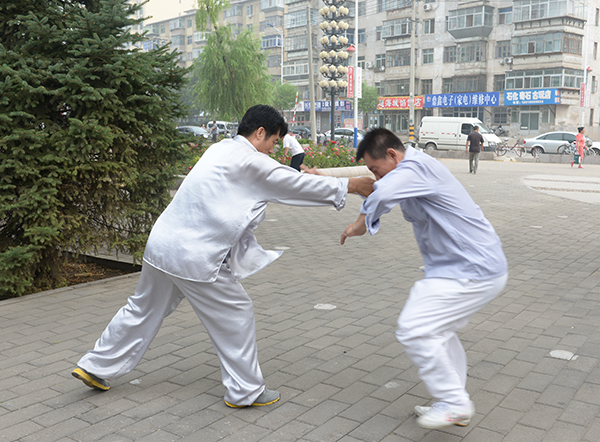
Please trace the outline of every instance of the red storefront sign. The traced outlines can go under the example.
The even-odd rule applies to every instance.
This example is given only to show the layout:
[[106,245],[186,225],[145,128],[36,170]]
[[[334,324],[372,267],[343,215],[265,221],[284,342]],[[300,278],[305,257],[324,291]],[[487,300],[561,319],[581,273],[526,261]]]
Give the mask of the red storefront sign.
[[[409,104],[410,97],[406,96],[399,97],[379,97],[378,101],[377,110],[400,110],[409,109],[410,105]],[[424,98],[423,96],[414,96],[414,109],[423,109]]]

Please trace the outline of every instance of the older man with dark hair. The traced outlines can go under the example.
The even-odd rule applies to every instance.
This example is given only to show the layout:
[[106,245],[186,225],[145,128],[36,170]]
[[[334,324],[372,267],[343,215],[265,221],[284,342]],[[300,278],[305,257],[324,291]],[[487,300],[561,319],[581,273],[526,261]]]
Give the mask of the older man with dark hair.
[[397,339],[401,342],[408,356],[419,369],[419,375],[432,396],[438,400],[432,407],[415,406],[419,426],[432,429],[453,425],[466,426],[474,415],[475,409],[466,390],[467,371],[466,354],[455,332],[466,325],[471,315],[483,307],[502,291],[507,281],[507,264],[499,238],[491,225],[465,189],[441,162],[411,147],[405,148],[400,140],[389,130],[379,128],[368,132],[358,148],[357,159],[364,158],[366,165],[377,178],[373,192],[363,204],[357,221],[346,228],[341,237],[342,244],[350,237],[364,234],[368,231],[372,235],[378,231],[381,216],[399,204],[406,220],[412,223],[415,236],[425,264],[424,279],[416,282],[412,289],[398,321]]
[[348,193],[359,193],[366,197],[372,190],[373,179],[367,178],[338,178],[301,174],[269,157],[277,141],[287,133],[287,125],[277,110],[263,104],[249,109],[241,120],[236,138],[224,140],[210,147],[186,177],[172,201],[156,222],[150,234],[145,251],[141,275],[134,294],[110,322],[93,349],[81,358],[72,374],[90,387],[100,390],[109,390],[108,379],[114,379],[129,373],[140,361],[159,329],[165,317],[174,311],[183,298],[187,299],[209,334],[221,364],[222,381],[226,389],[224,401],[228,407],[264,406],[280,400],[279,392],[267,389],[258,363],[253,303],[238,281],[257,272],[280,256],[281,252],[262,250],[253,233],[263,219],[269,202],[301,206],[333,206],[339,210],[344,207]]

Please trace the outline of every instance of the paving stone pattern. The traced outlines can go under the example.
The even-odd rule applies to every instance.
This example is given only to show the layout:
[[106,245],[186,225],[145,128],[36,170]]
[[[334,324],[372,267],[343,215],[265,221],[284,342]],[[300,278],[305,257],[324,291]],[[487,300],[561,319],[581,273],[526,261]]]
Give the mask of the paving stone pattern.
[[[422,276],[422,262],[410,227],[397,208],[383,218],[380,232],[373,237],[351,238],[344,247],[338,244],[343,227],[355,220],[362,199],[350,195],[346,209],[338,212],[331,208],[301,208],[271,205],[256,235],[265,248],[288,248],[280,259],[243,283],[255,303],[259,357],[268,387],[281,390],[282,400],[273,406],[231,410],[224,405],[219,363],[205,330],[186,301],[168,318],[141,363],[133,372],[113,382],[110,392],[91,391],[69,374],[80,356],[92,346],[111,317],[133,292],[138,274],[28,296],[0,304],[0,441],[46,442],[57,441],[191,441],[422,442],[597,442],[600,438],[600,227],[599,206],[538,192],[522,184],[523,177],[538,174],[577,177],[599,175],[600,166],[589,165],[583,170],[571,169],[570,165],[510,162],[482,162],[477,175],[468,174],[466,160],[442,160],[467,188],[500,234],[511,268],[506,291],[475,316],[460,335],[468,355],[469,373],[468,387],[478,411],[470,426],[428,431],[416,426],[413,405],[430,403],[431,399],[394,335],[396,321],[412,284]],[[553,350],[566,350],[576,355],[572,360],[554,359],[548,354]],[[333,304],[333,310],[314,309],[316,304]]]

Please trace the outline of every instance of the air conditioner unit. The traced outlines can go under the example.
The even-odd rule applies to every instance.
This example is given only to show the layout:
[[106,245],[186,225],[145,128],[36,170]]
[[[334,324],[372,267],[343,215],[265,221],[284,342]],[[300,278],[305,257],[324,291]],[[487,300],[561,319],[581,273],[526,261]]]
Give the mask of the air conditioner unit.
[[252,18],[252,14],[248,14],[247,17],[248,18]]
[[424,4],[423,6],[423,10],[426,11],[430,11],[432,10],[432,6],[429,4]]
[[385,66],[383,65],[384,66],[380,66],[378,69],[378,71],[382,72],[385,71]]
[[373,69],[373,63],[371,62],[366,62],[365,64],[365,68],[368,69]]
[[504,65],[505,63],[505,59],[503,58],[504,59],[500,59],[499,62],[500,65]]
[[511,57],[506,57],[504,60],[506,64],[512,64],[513,62],[513,58]]

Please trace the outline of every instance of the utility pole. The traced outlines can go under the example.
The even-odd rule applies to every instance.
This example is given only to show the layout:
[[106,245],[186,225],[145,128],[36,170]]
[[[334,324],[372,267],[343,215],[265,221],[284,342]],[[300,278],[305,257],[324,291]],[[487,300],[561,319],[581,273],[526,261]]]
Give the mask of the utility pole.
[[315,100],[314,76],[313,59],[312,29],[311,16],[311,7],[310,2],[307,2],[307,16],[308,38],[308,56],[309,78],[310,106],[310,119],[311,139],[316,145],[317,139],[316,117]]
[[414,131],[415,111],[414,107],[415,87],[415,65],[416,61],[415,52],[416,16],[417,0],[413,0],[412,3],[411,32],[410,76],[409,87],[409,141],[414,141]]
[[358,146],[358,93],[357,95],[358,87],[358,11],[358,1],[355,2],[354,41],[354,46],[355,50],[354,55],[353,92],[354,96],[354,112],[353,116],[354,118],[354,147],[357,148]]

